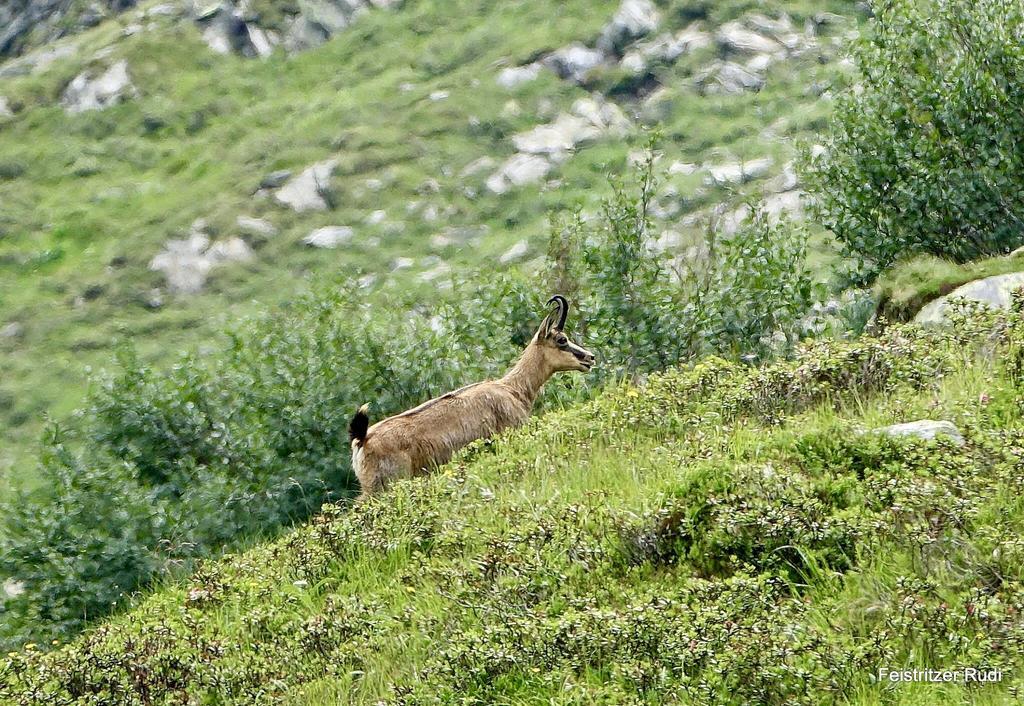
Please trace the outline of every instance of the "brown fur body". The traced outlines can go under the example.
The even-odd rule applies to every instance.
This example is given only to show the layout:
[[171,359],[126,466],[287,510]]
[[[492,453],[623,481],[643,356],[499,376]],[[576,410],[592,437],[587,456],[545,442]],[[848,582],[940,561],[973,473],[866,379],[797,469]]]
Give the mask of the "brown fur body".
[[[500,379],[473,384],[438,397],[405,412],[382,420],[365,430],[352,433],[353,466],[364,497],[384,488],[392,480],[424,474],[447,462],[457,450],[476,440],[522,424],[528,419],[535,400],[544,384],[556,372],[566,370],[589,370],[595,360],[593,355],[569,341],[559,327],[564,321],[564,313],[561,318],[549,316],[512,370]],[[353,421],[353,428],[357,428],[356,419],[366,425],[365,407]]]

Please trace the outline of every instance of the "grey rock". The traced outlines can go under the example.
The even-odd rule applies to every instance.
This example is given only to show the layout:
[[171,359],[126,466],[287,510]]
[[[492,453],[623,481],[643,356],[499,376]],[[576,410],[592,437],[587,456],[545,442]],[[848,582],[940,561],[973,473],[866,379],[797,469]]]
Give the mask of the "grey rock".
[[705,169],[709,172],[712,182],[719,184],[739,184],[763,177],[769,172],[773,163],[772,159],[766,157],[740,162],[711,165],[705,165]]
[[369,226],[374,226],[382,224],[387,218],[387,212],[384,210],[378,209],[367,215],[364,219],[364,223]]
[[[770,223],[775,224],[784,216],[796,220],[803,218],[803,192],[796,190],[770,195],[757,205],[762,210]],[[716,216],[718,230],[725,235],[732,235],[739,231],[746,220],[751,214],[750,205],[744,204],[730,211],[720,207]]]
[[495,166],[496,162],[494,159],[488,156],[483,156],[472,161],[463,168],[460,173],[460,177],[467,178],[491,169]]
[[514,244],[499,257],[500,264],[509,264],[523,259],[529,253],[529,246],[527,241],[523,239]]
[[155,5],[145,10],[145,17],[149,18],[158,17],[178,17],[181,13],[181,9],[176,5],[168,3],[164,3],[162,4]]
[[702,94],[737,94],[746,91],[758,91],[766,84],[763,76],[733,62],[725,62],[719,61],[712,64],[697,74],[694,80],[695,85]]
[[347,1],[337,2],[330,0],[300,0],[299,4],[302,14],[307,20],[323,29],[329,34],[334,34],[347,28],[360,13],[364,12],[367,8],[366,3],[355,1]]
[[832,26],[841,26],[850,22],[849,18],[844,16],[829,12],[819,12],[814,15],[813,20],[814,24],[819,27]]
[[286,48],[293,53],[318,47],[329,39],[332,33],[304,15],[300,15],[294,19],[287,32],[284,43]]
[[434,204],[428,204],[423,210],[421,215],[423,220],[426,222],[436,222],[440,216],[440,212],[438,206]]
[[638,118],[648,125],[665,121],[675,113],[680,97],[674,89],[663,86],[656,89],[642,100]]
[[192,16],[201,29],[205,41],[217,53],[235,52],[247,57],[265,57],[271,54],[277,45],[282,44],[290,53],[317,47],[351,26],[363,14],[375,8],[385,9],[400,4],[394,0],[300,0],[296,3],[298,13],[292,16],[282,39],[277,32],[260,25],[260,15],[252,10],[250,0],[216,0],[211,4],[202,0],[192,0]]
[[675,230],[667,229],[660,234],[658,238],[650,243],[648,247],[652,251],[656,253],[663,253],[667,251],[678,249],[683,241],[683,237],[681,233]]
[[48,47],[44,47],[19,58],[0,65],[0,78],[38,74],[43,71],[54,62],[60,59],[72,56],[77,52],[77,47],[71,43]]
[[630,122],[623,112],[616,104],[602,99],[598,94],[593,97],[585,97],[576,100],[571,109],[572,114],[583,118],[603,133],[621,137],[631,128]]
[[530,82],[534,80],[538,77],[542,66],[537,62],[523,66],[508,67],[499,72],[496,81],[499,86],[508,89],[512,89],[517,87],[522,84]]
[[1008,309],[1011,302],[1012,292],[1024,286],[1024,272],[1016,272],[984,278],[964,284],[947,295],[934,300],[921,309],[914,318],[914,322],[922,324],[940,324],[946,322],[952,301],[960,299],[977,302],[994,309]]
[[588,72],[605,61],[605,55],[600,51],[589,48],[579,43],[575,43],[555,51],[544,58],[541,62],[561,78],[579,83],[584,81]]
[[490,232],[490,228],[485,224],[478,225],[456,226],[450,226],[444,229],[441,235],[451,243],[460,244],[477,241]]
[[235,237],[211,244],[209,236],[203,231],[203,221],[196,221],[188,238],[170,240],[165,245],[164,249],[151,260],[149,269],[163,273],[170,292],[181,294],[195,294],[202,291],[210,271],[215,267],[228,262],[240,262],[249,260],[252,256],[250,248],[241,238]]
[[264,219],[241,215],[237,217],[236,223],[240,231],[247,234],[263,237],[272,237],[278,233],[278,229],[271,223]]
[[920,420],[878,428],[872,432],[894,437],[914,437],[926,440],[932,440],[940,436],[945,436],[949,438],[957,445],[963,445],[965,441],[963,436],[954,423],[943,420]]
[[2,590],[5,596],[5,597],[12,598],[22,595],[26,589],[26,585],[24,582],[11,578],[7,578],[2,585]]
[[699,169],[698,164],[676,161],[669,165],[668,170],[668,174],[673,175],[690,175],[696,173]]
[[660,19],[657,9],[651,0],[623,0],[612,19],[603,29],[597,44],[597,48],[607,54],[617,53],[628,43],[657,29]]
[[14,116],[13,112],[6,97],[0,95],[0,120],[6,119]]
[[771,222],[775,222],[784,215],[795,220],[802,219],[804,214],[803,202],[804,192],[795,189],[770,195],[762,201],[761,207]]
[[298,5],[300,12],[289,28],[285,40],[285,46],[290,51],[300,51],[321,45],[334,35],[347,29],[363,14],[372,9],[387,9],[399,5],[401,0],[299,0]]
[[739,22],[734,22],[725,23],[716,33],[714,38],[725,49],[732,52],[757,54],[774,53],[784,51],[783,45],[774,39],[746,28]]
[[81,73],[72,80],[65,89],[61,102],[67,112],[72,113],[103,109],[137,94],[136,88],[132,85],[128,72],[128,65],[124,59],[111,66],[97,78],[89,71]]
[[10,340],[20,338],[24,335],[24,325],[17,321],[13,321],[0,328],[0,339]]
[[813,40],[809,40],[798,33],[789,15],[783,14],[777,19],[773,19],[762,14],[751,14],[746,17],[744,21],[746,25],[762,35],[767,35],[792,52],[797,52],[805,47],[808,43],[813,44]]
[[492,193],[503,194],[515,187],[519,187],[542,180],[550,171],[553,164],[543,156],[526,154],[516,154],[508,160],[493,174],[487,179],[486,186]]
[[226,0],[218,4],[198,7],[193,10],[194,19],[200,27],[204,41],[215,53],[222,54],[236,53],[249,57],[266,57],[272,53],[274,43],[269,34],[255,24],[246,21],[246,13],[240,8],[235,6],[230,2]]
[[21,55],[35,45],[45,44],[96,25],[103,19],[133,7],[136,0],[96,0],[88,4],[67,2],[67,0],[4,0],[0,5],[0,59]]
[[335,159],[329,159],[306,168],[298,175],[290,179],[276,191],[274,198],[281,204],[287,206],[298,212],[302,212],[328,209],[328,204],[324,197],[324,192],[329,186],[332,175],[337,163]]
[[292,171],[288,170],[277,170],[266,175],[261,179],[260,188],[269,189],[275,189],[283,185],[292,175]]
[[242,239],[238,237],[233,237],[226,240],[215,242],[208,249],[205,254],[212,266],[218,264],[225,262],[242,262],[250,260],[252,256],[252,252],[247,243]]
[[159,288],[152,288],[143,299],[143,303],[146,307],[146,308],[154,310],[159,309],[164,305],[164,299],[162,290]]
[[799,178],[795,169],[794,163],[791,161],[785,164],[782,173],[767,181],[765,185],[765,190],[774,193],[786,192],[795,189],[799,184]]
[[678,32],[675,36],[666,33],[646,42],[639,43],[629,49],[621,60],[620,65],[624,68],[636,73],[642,73],[653,63],[659,61],[667,63],[673,63],[680,57],[697,49],[710,45],[712,41],[711,35],[701,29],[699,23],[694,24]]
[[583,98],[577,100],[572,107],[570,113],[560,115],[551,123],[539,126],[529,131],[515,135],[512,139],[517,149],[522,153],[557,155],[569,151],[582,144],[593,141],[605,135],[622,136],[630,129],[630,122],[618,106],[599,98]]
[[425,282],[433,282],[445,277],[451,273],[452,269],[448,262],[440,261],[433,267],[420,273],[419,280]]
[[332,249],[348,242],[352,239],[354,232],[352,228],[347,226],[327,226],[316,229],[304,238],[302,242],[310,246],[320,248]]
[[592,125],[586,119],[573,115],[563,114],[550,124],[541,125],[527,132],[515,135],[512,139],[515,146],[520,152],[532,154],[556,154],[568,151],[582,143],[595,140],[600,134],[600,130]]
[[745,64],[745,68],[756,74],[763,74],[777,59],[778,55],[765,53],[757,55],[748,60]]
[[754,14],[745,17],[745,23],[756,31],[765,34],[775,37],[790,34],[796,30],[791,19],[788,15],[782,14],[779,18],[774,19],[762,14]]
[[454,243],[453,239],[443,234],[440,233],[432,235],[429,242],[431,248],[435,250],[442,250],[446,248],[451,247]]

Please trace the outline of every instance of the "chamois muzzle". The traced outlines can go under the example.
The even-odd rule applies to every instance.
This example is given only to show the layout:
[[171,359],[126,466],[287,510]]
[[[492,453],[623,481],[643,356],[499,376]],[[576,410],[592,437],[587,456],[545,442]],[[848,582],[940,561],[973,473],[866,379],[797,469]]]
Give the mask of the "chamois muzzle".
[[589,372],[594,366],[596,362],[595,355],[587,350],[573,344],[572,343],[569,350],[577,360],[582,371],[585,372]]

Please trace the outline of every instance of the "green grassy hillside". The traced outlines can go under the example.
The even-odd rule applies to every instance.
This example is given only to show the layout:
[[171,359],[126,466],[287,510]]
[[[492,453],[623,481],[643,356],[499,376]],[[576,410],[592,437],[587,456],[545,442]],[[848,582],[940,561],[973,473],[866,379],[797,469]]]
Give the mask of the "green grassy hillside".
[[[217,348],[224,321],[290,300],[313,279],[366,274],[427,297],[453,271],[521,266],[542,251],[549,213],[591,207],[606,190],[606,172],[623,172],[647,125],[661,126],[661,168],[668,174],[659,196],[661,226],[682,235],[666,242],[682,251],[711,207],[735,208],[747,195],[760,200],[764,184],[783,173],[799,139],[811,138],[829,111],[829,89],[840,77],[845,36],[858,22],[854,2],[773,2],[673,0],[660,3],[659,33],[675,33],[697,21],[710,34],[732,19],[788,14],[796,36],[815,28],[808,49],[767,66],[762,90],[731,95],[696,90],[698,76],[722,57],[745,62],[714,42],[670,62],[655,62],[636,75],[612,61],[578,85],[543,69],[534,80],[506,89],[495,81],[503,68],[525,64],[576,41],[592,45],[619,5],[615,0],[499,3],[485,0],[408,1],[398,8],[369,12],[322,47],[291,56],[280,49],[263,61],[211,52],[193,21],[155,11],[151,1],[83,32],[20,59],[37,68],[0,73],[0,145],[0,416],[0,474],[13,483],[32,477],[30,450],[47,415],[62,419],[80,402],[89,368],[106,364],[117,341],[132,340],[146,360],[162,362],[200,341]],[[618,105],[631,124],[622,137],[599,139],[573,152],[543,180],[499,195],[488,190],[485,182],[515,151],[512,138],[569,111],[576,100],[594,95]],[[214,243],[241,236],[253,254],[247,261],[213,268],[202,294],[176,297],[150,264],[169,240],[184,238],[198,218]],[[285,168],[296,173],[327,158],[336,160],[334,175],[323,184],[328,210],[297,213],[256,190],[268,175]],[[94,76],[123,60],[134,89],[129,98],[102,110],[68,113],[60,105],[67,85],[84,70]],[[684,165],[725,165],[767,157],[773,161],[748,184],[730,183]],[[353,227],[352,241],[334,250],[309,248],[300,241],[315,229],[328,225]],[[239,216],[265,218],[275,234],[255,233],[238,224]]]
[[[545,416],[521,430],[470,448],[434,477],[405,482],[357,507],[328,506],[308,525],[273,543],[203,566],[190,581],[165,587],[66,647],[29,645],[0,664],[0,694],[11,703],[539,703],[862,704],[1011,703],[1022,686],[1024,590],[1021,553],[1024,416],[1020,398],[1024,320],[1018,312],[964,319],[950,331],[895,327],[882,337],[811,345],[790,361],[755,370],[715,360],[653,376],[642,387],[617,386],[590,403]],[[1000,684],[896,685],[873,678],[880,668],[1001,668]],[[878,427],[920,419],[951,420],[964,436],[930,441],[871,432]]]

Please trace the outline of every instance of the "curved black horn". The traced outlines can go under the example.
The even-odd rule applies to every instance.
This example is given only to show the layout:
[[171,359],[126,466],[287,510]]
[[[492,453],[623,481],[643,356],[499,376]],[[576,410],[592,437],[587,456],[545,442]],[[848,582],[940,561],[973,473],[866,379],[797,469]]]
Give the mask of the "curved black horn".
[[555,295],[546,303],[549,305],[553,303],[557,303],[559,307],[559,318],[556,328],[559,330],[563,330],[567,318],[569,306],[568,301],[562,295]]

